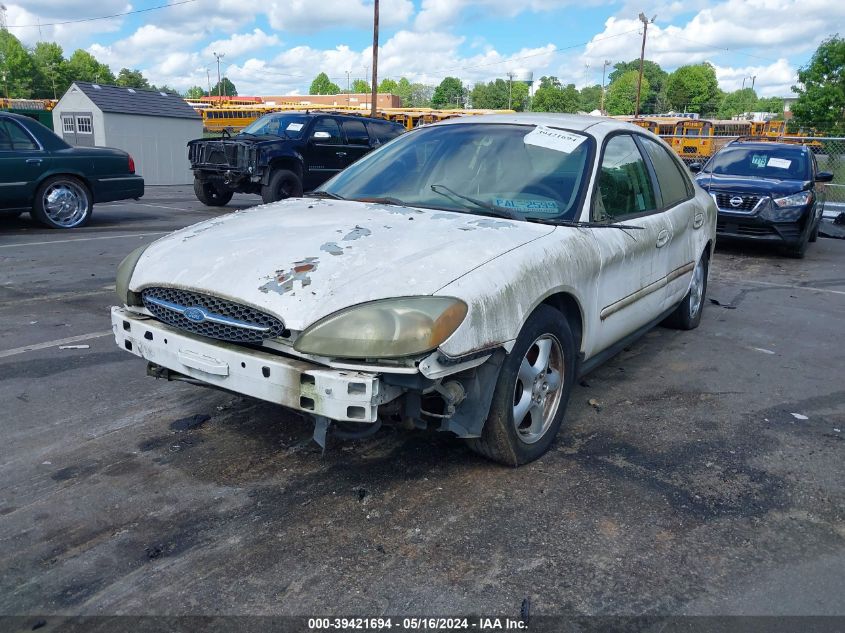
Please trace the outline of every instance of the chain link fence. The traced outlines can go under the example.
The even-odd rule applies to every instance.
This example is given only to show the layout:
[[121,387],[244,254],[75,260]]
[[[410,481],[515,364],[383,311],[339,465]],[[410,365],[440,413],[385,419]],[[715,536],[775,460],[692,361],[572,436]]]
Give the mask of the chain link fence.
[[[772,136],[765,137],[765,141],[781,142],[799,145],[807,145],[815,154],[819,171],[832,172],[833,182],[825,184],[826,196],[824,215],[831,218],[837,217],[840,213],[845,213],[845,137],[820,137]],[[687,165],[695,163],[703,164],[717,151],[732,141],[744,137],[730,136],[700,136],[660,135],[669,144]]]

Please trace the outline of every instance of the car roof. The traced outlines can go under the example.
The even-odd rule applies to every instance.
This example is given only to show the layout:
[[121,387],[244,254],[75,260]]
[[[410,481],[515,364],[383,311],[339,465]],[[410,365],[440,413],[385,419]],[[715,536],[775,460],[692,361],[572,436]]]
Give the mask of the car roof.
[[788,149],[803,153],[810,150],[804,145],[800,145],[793,143],[786,143],[767,141],[748,141],[740,139],[730,142],[721,149],[736,148],[738,147],[754,149]]
[[286,110],[269,112],[264,115],[281,115],[294,114],[306,116],[317,116],[321,115],[332,116],[338,116],[357,120],[380,121],[395,125],[402,125],[395,122],[385,119],[340,111],[324,110],[315,110],[304,109],[300,110]]
[[509,123],[527,125],[544,125],[558,127],[562,127],[576,131],[584,131],[601,123],[603,128],[610,128],[625,130],[640,131],[644,128],[626,122],[606,117],[586,115],[548,113],[531,113],[510,113],[463,116],[447,119],[434,125],[447,125],[461,123],[471,123],[475,124],[490,123]]

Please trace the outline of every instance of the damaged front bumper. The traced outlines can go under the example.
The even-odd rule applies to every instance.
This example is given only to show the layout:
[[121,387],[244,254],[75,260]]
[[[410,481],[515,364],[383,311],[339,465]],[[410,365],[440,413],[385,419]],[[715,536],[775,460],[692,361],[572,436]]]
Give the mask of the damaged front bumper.
[[117,346],[152,363],[151,374],[167,378],[186,377],[203,384],[275,403],[296,410],[337,421],[372,423],[377,420],[379,406],[395,399],[403,393],[403,388],[386,384],[380,374],[360,371],[330,369],[316,364],[192,335],[121,307],[111,307],[112,326]]

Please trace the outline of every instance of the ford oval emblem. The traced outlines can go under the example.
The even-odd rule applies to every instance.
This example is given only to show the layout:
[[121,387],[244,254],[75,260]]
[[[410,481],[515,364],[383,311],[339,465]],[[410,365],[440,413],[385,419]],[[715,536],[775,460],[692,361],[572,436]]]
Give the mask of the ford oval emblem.
[[730,203],[732,207],[740,207],[743,203],[743,198],[739,196],[733,196],[735,197],[730,198],[729,203]]
[[204,310],[196,306],[192,306],[185,309],[184,316],[189,320],[195,323],[200,323],[204,322],[206,318],[206,314]]

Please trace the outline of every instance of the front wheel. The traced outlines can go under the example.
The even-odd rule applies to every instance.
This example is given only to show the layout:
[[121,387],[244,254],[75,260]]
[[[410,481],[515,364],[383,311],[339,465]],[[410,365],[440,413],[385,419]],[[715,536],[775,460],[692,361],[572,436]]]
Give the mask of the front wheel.
[[261,190],[262,199],[264,203],[269,203],[285,199],[291,197],[301,197],[303,194],[303,188],[302,183],[297,174],[292,171],[283,169],[277,169],[271,175],[267,185],[263,186]]
[[694,269],[689,291],[682,301],[670,315],[664,320],[663,325],[677,329],[690,330],[697,328],[700,323],[704,306],[706,294],[709,264],[708,255],[706,251],[699,260]]
[[77,178],[70,176],[54,176],[44,181],[39,187],[36,193],[33,214],[36,220],[49,228],[64,229],[78,228],[86,224],[91,216],[93,204],[90,192],[85,184]]
[[516,466],[533,461],[548,451],[562,423],[574,379],[577,349],[570,327],[564,315],[549,306],[541,305],[530,316],[502,367],[496,386],[489,416],[484,425],[481,437],[467,440],[470,448],[490,459],[511,466]]
[[223,190],[219,189],[214,183],[195,179],[194,184],[194,188],[195,194],[198,200],[207,206],[224,206],[233,198],[233,191]]

